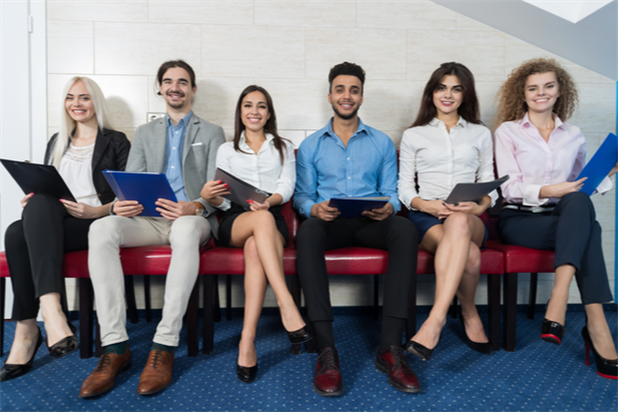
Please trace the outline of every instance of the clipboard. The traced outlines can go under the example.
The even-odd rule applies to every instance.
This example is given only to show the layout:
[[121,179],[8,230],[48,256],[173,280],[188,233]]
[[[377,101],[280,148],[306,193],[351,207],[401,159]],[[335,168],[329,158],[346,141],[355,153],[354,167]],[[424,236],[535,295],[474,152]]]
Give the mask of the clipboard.
[[246,210],[250,210],[250,206],[247,200],[252,200],[259,203],[263,203],[271,194],[256,187],[240,179],[228,172],[220,168],[217,168],[215,173],[214,180],[218,180],[226,183],[229,187],[230,194],[223,197],[240,206]]
[[156,211],[155,201],[162,198],[177,202],[177,199],[165,175],[161,173],[143,172],[131,172],[108,170],[104,170],[102,173],[119,200],[134,200],[139,202],[144,208],[143,212],[138,216],[161,217],[160,213]]
[[584,183],[580,191],[589,195],[592,195],[599,185],[601,183],[618,161],[618,137],[610,132],[604,141],[594,155],[588,162],[575,180],[578,180],[584,177],[588,178]]
[[453,204],[466,201],[472,201],[477,202],[494,190],[509,179],[509,175],[505,175],[497,179],[489,182],[469,183],[458,183],[453,189],[445,201],[448,204]]
[[59,199],[69,200],[77,203],[77,201],[64,181],[58,171],[54,166],[27,162],[23,162],[6,159],[0,159],[0,161],[11,176],[24,192],[26,194],[32,193],[49,195]]

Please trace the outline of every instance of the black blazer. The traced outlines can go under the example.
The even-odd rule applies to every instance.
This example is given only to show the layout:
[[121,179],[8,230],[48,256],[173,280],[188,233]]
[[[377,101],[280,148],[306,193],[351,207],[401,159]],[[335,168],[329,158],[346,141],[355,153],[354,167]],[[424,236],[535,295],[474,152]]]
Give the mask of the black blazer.
[[[115,195],[101,171],[108,169],[121,171],[125,170],[128,155],[130,148],[130,144],[125,134],[121,132],[107,129],[99,130],[96,138],[92,161],[93,182],[99,198],[103,205],[111,202],[115,199]],[[57,133],[52,136],[47,145],[45,156],[45,164],[50,164],[53,150],[58,135]]]

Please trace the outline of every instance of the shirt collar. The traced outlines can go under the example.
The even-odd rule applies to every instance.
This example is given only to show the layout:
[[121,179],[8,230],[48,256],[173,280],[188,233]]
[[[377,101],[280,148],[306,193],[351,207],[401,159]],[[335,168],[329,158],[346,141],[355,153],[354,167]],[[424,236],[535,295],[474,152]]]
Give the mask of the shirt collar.
[[[455,126],[453,127],[460,127],[464,128],[467,126],[468,122],[461,116],[459,116],[459,118]],[[436,127],[440,125],[444,125],[444,122],[435,117],[429,122],[429,125]]]
[[[519,122],[521,126],[526,128],[531,127],[535,127],[531,122],[529,118],[528,111],[524,116]],[[555,124],[555,129],[561,128],[564,124],[560,118],[554,113],[552,113]]]
[[179,121],[177,126],[174,125],[169,115],[170,114],[166,114],[167,124],[168,127],[183,127],[183,128],[187,126],[193,114],[192,109],[190,112]]
[[[239,138],[239,146],[244,147],[242,148],[250,149],[246,143],[245,132],[245,130],[243,130]],[[271,145],[274,138],[274,136],[273,135],[269,133],[265,133],[266,141],[270,143]]]
[[[332,137],[340,138],[334,133],[332,126],[332,124],[334,117],[331,117],[331,118],[327,124],[323,136],[325,135],[329,135]],[[359,116],[358,121],[359,121],[357,130],[354,134],[353,137],[361,132],[363,132],[367,133],[367,127],[362,121]]]

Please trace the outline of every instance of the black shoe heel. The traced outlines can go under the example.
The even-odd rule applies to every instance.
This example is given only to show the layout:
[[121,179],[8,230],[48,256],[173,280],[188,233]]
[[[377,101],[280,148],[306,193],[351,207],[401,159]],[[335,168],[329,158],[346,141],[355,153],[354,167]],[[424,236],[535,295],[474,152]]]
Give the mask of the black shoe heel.
[[490,342],[481,343],[472,341],[467,334],[463,317],[460,312],[459,316],[460,322],[463,328],[465,342],[469,348],[480,353],[490,355],[494,352],[493,351],[492,346]]
[[301,344],[306,342],[312,339],[313,338],[312,334],[308,331],[306,326],[296,331],[291,332],[287,331],[288,337],[289,339],[292,344]]
[[589,352],[592,351],[595,361],[597,369],[597,374],[608,379],[618,380],[618,359],[610,360],[604,358],[600,355],[598,353],[594,347],[588,331],[587,326],[584,326],[581,332],[581,334],[585,344],[586,358],[586,366],[590,366],[590,361]]
[[[406,351],[415,355],[425,361],[430,359],[435,349],[435,346],[433,349],[429,349],[423,345],[411,340],[406,343]],[[436,346],[436,348],[442,338],[442,334],[440,334],[440,337]]]
[[54,358],[60,358],[65,356],[69,354],[77,349],[79,345],[78,340],[76,336],[77,330],[73,324],[69,322],[68,325],[73,333],[73,335],[64,338],[50,347],[46,342],[48,349],[49,355]]
[[560,345],[565,332],[564,326],[557,322],[551,321],[547,319],[544,319],[542,324],[541,337],[542,340],[558,345]]
[[19,365],[13,364],[9,364],[5,363],[0,370],[0,382],[2,382],[17,378],[28,373],[31,368],[33,364],[33,361],[39,348],[42,344],[43,340],[40,328],[37,327],[39,333],[35,349],[29,361],[25,364]]
[[258,371],[258,365],[256,362],[256,365],[251,367],[244,367],[238,364],[237,365],[237,378],[241,381],[245,383],[250,383],[254,381],[257,375]]

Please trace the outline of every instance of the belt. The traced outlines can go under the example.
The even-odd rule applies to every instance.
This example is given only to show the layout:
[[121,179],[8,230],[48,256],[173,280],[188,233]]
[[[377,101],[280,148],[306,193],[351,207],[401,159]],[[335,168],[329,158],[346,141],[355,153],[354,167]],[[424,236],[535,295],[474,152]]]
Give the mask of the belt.
[[552,206],[526,206],[515,204],[506,204],[502,207],[506,209],[511,209],[535,213],[539,213],[550,212],[554,210],[556,206],[550,205]]

